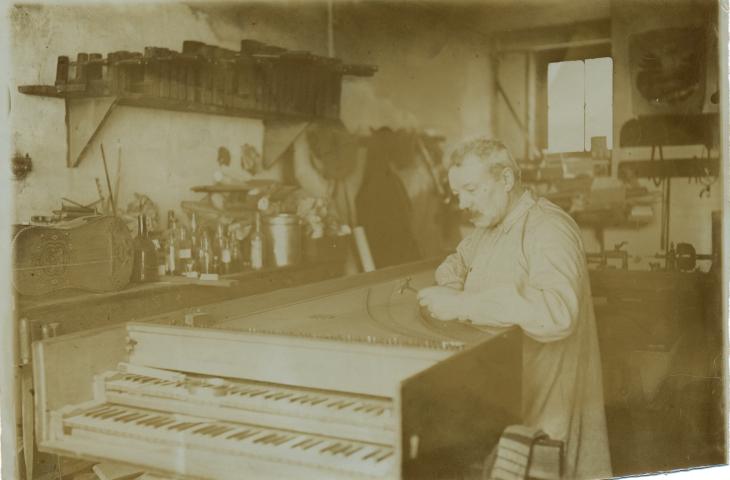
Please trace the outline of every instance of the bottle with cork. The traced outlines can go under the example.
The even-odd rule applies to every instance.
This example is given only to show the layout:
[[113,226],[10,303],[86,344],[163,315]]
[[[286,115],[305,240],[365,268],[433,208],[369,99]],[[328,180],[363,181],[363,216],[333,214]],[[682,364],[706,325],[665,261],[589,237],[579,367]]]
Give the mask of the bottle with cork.
[[179,271],[176,264],[177,262],[178,235],[176,218],[173,210],[168,210],[168,217],[167,245],[166,252],[166,273],[169,275],[173,275],[180,272]]
[[157,280],[158,266],[156,250],[155,246],[149,236],[147,219],[145,215],[140,215],[137,217],[138,223],[138,234],[134,241],[134,259],[132,273],[132,281],[140,283],[145,282],[149,282]]
[[255,222],[254,229],[251,233],[250,244],[250,260],[251,268],[255,270],[260,270],[263,268],[264,260],[264,238],[261,229],[261,215],[259,211],[255,211]]

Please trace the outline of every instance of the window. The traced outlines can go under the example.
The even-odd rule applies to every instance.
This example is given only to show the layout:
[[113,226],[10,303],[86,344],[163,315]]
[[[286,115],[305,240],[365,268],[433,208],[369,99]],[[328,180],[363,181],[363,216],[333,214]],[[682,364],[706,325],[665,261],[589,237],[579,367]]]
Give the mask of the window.
[[548,153],[570,152],[582,152],[591,150],[591,137],[605,136],[608,150],[612,148],[612,58],[605,57],[582,60],[554,62],[548,64],[547,80],[548,100]]

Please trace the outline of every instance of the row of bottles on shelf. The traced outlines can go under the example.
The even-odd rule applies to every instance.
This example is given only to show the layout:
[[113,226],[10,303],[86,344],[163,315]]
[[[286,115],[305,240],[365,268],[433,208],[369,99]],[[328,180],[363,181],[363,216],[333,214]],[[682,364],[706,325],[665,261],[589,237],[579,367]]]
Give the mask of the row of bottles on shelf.
[[259,213],[256,214],[256,226],[245,242],[237,237],[236,232],[219,223],[214,233],[200,226],[194,212],[189,227],[178,222],[173,211],[168,211],[168,230],[153,238],[149,225],[149,219],[143,215],[138,216],[138,232],[134,242],[135,254],[132,281],[140,283],[154,281],[165,275],[180,275],[193,278],[215,278],[220,275],[238,272],[248,268],[259,270],[263,268],[263,236],[261,232]]

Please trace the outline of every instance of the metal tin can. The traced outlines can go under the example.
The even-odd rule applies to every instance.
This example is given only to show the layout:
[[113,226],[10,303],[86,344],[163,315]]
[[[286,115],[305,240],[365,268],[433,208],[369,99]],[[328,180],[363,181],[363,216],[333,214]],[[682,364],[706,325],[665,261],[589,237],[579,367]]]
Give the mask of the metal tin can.
[[280,214],[272,216],[264,217],[263,222],[262,229],[265,236],[265,257],[268,264],[275,267],[281,267],[297,265],[301,262],[302,250],[302,229],[300,220],[298,216],[294,214]]

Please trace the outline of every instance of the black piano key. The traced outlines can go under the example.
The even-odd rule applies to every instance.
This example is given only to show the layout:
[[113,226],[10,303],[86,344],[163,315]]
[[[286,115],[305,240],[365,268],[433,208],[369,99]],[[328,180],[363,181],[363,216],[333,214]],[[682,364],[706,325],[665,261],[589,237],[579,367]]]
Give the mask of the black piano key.
[[316,440],[316,441],[305,447],[302,447],[303,450],[309,450],[309,449],[318,445],[322,443],[325,440]]
[[255,397],[266,393],[270,391],[268,390],[259,390],[255,391],[248,395],[251,397]]
[[339,446],[330,451],[335,455],[342,453],[350,449],[352,445],[347,443],[343,443]]
[[227,426],[222,425],[224,426],[219,426],[215,431],[211,432],[208,433],[208,435],[214,438],[219,436],[227,432],[229,432],[234,428]]
[[362,460],[367,460],[373,458],[379,454],[383,452],[382,451],[380,448],[376,448],[367,455],[362,458]]
[[343,402],[337,407],[340,411],[341,410],[348,407],[349,406],[353,405],[356,402]]
[[207,433],[216,429],[216,425],[206,424],[192,431],[193,433],[202,435]]
[[356,453],[364,448],[365,447],[361,446],[356,445],[344,452],[342,453],[347,457],[348,457],[355,453]]
[[254,443],[264,443],[275,436],[275,434],[265,432],[262,435],[254,440]]
[[259,432],[253,429],[244,429],[246,430],[236,432],[232,434],[227,437],[228,439],[237,440],[242,440],[249,437]]
[[84,416],[94,418],[109,412],[114,409],[112,408],[114,407],[105,406],[104,407],[90,411],[84,413]]
[[180,432],[187,430],[196,426],[203,425],[202,423],[198,422],[185,422],[177,426],[169,427],[167,427]]
[[340,442],[332,442],[331,444],[324,446],[321,450],[320,448],[320,453],[325,453],[329,452],[332,453],[332,451],[336,448],[341,445]]
[[233,432],[229,434],[226,438],[228,439],[235,440],[239,439],[239,437],[243,436],[251,431],[250,429],[241,429]]
[[324,398],[319,398],[312,401],[311,404],[312,405],[318,405],[318,404],[323,402],[327,400],[327,398],[322,397]]
[[391,449],[384,454],[376,458],[376,462],[378,462],[378,463],[393,455],[393,451]]
[[235,390],[233,393],[240,396],[245,396],[250,393],[255,391],[255,389],[253,388],[243,388],[245,389]]
[[279,446],[291,440],[297,436],[294,435],[284,435],[281,439],[275,442],[274,443],[275,446]]
[[161,428],[167,426],[176,422],[173,418],[163,418],[161,419],[153,422],[147,425],[156,428]]
[[315,440],[311,438],[306,438],[291,446],[291,448],[297,448],[302,447],[311,442]]
[[126,423],[144,416],[144,414],[133,412],[133,413],[115,418],[114,419],[115,422],[119,422]]
[[152,416],[144,419],[140,419],[135,422],[137,424],[143,426],[151,426],[165,419],[166,419],[166,417],[159,415],[152,415]]
[[129,413],[129,411],[125,409],[119,409],[112,412],[99,416],[100,419],[110,420],[115,418],[116,417],[123,416]]

